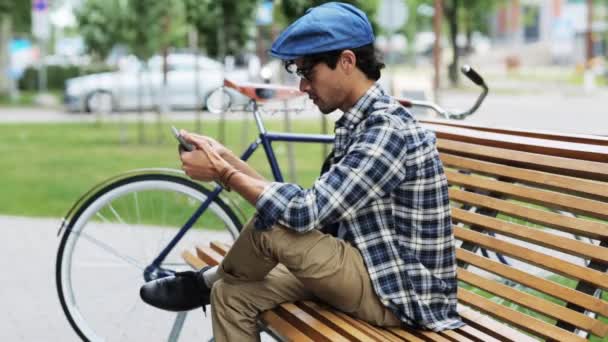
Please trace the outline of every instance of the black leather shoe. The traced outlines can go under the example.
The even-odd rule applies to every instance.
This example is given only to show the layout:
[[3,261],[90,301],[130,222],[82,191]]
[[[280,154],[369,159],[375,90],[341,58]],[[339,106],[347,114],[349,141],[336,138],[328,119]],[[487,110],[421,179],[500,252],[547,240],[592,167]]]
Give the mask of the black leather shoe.
[[143,285],[140,289],[140,297],[146,303],[157,308],[169,311],[188,311],[202,306],[204,311],[205,305],[210,304],[210,294],[211,290],[205,283],[202,273],[212,266],[206,266],[198,271],[192,271],[176,272],[175,275],[151,281]]

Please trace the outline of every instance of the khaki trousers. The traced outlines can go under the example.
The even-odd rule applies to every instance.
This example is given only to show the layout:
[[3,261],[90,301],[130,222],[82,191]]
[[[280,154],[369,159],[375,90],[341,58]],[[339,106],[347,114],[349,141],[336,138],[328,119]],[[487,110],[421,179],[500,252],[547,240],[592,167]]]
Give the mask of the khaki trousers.
[[359,251],[348,243],[334,237],[315,230],[302,234],[297,233],[278,225],[266,231],[255,230],[251,220],[244,228],[218,269],[220,279],[214,283],[211,294],[212,323],[215,341],[255,341],[259,337],[256,322],[257,316],[263,311],[271,309],[282,303],[300,300],[317,300],[325,303],[354,317],[359,318],[378,326],[400,326],[400,320],[389,310],[382,305],[373,290],[370,278]]

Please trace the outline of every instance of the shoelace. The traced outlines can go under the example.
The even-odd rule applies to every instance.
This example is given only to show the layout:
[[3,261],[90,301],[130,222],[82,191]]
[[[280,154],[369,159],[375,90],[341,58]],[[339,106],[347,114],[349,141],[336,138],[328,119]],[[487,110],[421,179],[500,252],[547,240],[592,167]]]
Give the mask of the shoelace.
[[[181,271],[179,272],[175,272],[174,276],[177,277],[181,277],[194,278],[196,284],[199,289],[199,293],[202,293],[202,289],[200,287],[200,282],[204,282],[204,279],[202,279],[202,275],[200,272],[196,271]],[[207,317],[206,309],[206,305],[203,303],[201,306],[205,317]],[[200,303],[201,302],[203,302],[201,297]]]

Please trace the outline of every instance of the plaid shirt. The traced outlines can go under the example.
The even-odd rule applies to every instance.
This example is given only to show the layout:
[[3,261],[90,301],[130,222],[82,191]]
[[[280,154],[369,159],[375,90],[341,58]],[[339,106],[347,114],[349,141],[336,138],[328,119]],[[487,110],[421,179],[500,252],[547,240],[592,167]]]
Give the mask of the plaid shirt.
[[376,293],[383,304],[407,324],[436,331],[456,328],[463,325],[457,312],[457,292],[455,250],[447,183],[435,144],[435,136],[421,127],[408,112],[376,84],[348,111],[336,122],[334,155],[330,169],[315,181],[311,189],[305,189],[293,184],[271,183],[257,199],[256,229],[266,229],[277,223],[301,233],[338,222],[345,239],[359,249],[365,262]]

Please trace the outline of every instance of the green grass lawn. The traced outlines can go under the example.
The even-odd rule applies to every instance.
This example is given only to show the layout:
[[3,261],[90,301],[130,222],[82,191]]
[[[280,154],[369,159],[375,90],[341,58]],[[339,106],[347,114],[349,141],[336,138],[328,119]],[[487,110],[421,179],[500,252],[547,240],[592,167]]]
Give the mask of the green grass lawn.
[[[137,124],[128,124],[126,134],[121,134],[121,128],[117,123],[37,124],[0,124],[0,188],[2,192],[0,199],[0,214],[39,217],[62,217],[78,197],[96,184],[119,173],[138,168],[160,167],[179,168],[180,164],[177,153],[177,146],[169,128],[171,124],[181,128],[192,129],[194,124],[173,123],[168,120],[163,123],[161,140],[159,144],[156,124],[150,123],[145,126],[145,136],[147,143],[138,144]],[[323,158],[321,144],[294,144],[298,183],[304,186],[310,185],[318,174]],[[244,141],[253,141],[257,130],[252,125],[247,131],[250,138],[244,139],[244,123],[239,121],[227,122],[226,145],[236,151],[244,150]],[[264,154],[261,148],[252,157],[251,164],[260,172],[270,178],[270,174]],[[294,121],[293,127],[297,127],[298,132],[320,133],[320,122],[309,120]],[[275,150],[286,178],[288,174],[287,147],[285,143],[275,143]],[[218,122],[205,123],[204,133],[217,138]],[[267,128],[278,131],[282,129],[282,121],[267,121]]]
[[[0,106],[17,107],[26,107],[37,106],[36,101],[37,91],[21,91],[16,99],[12,99],[8,96],[4,95],[0,96]],[[60,103],[63,95],[62,91],[53,90],[46,93],[56,98],[57,103]]]

